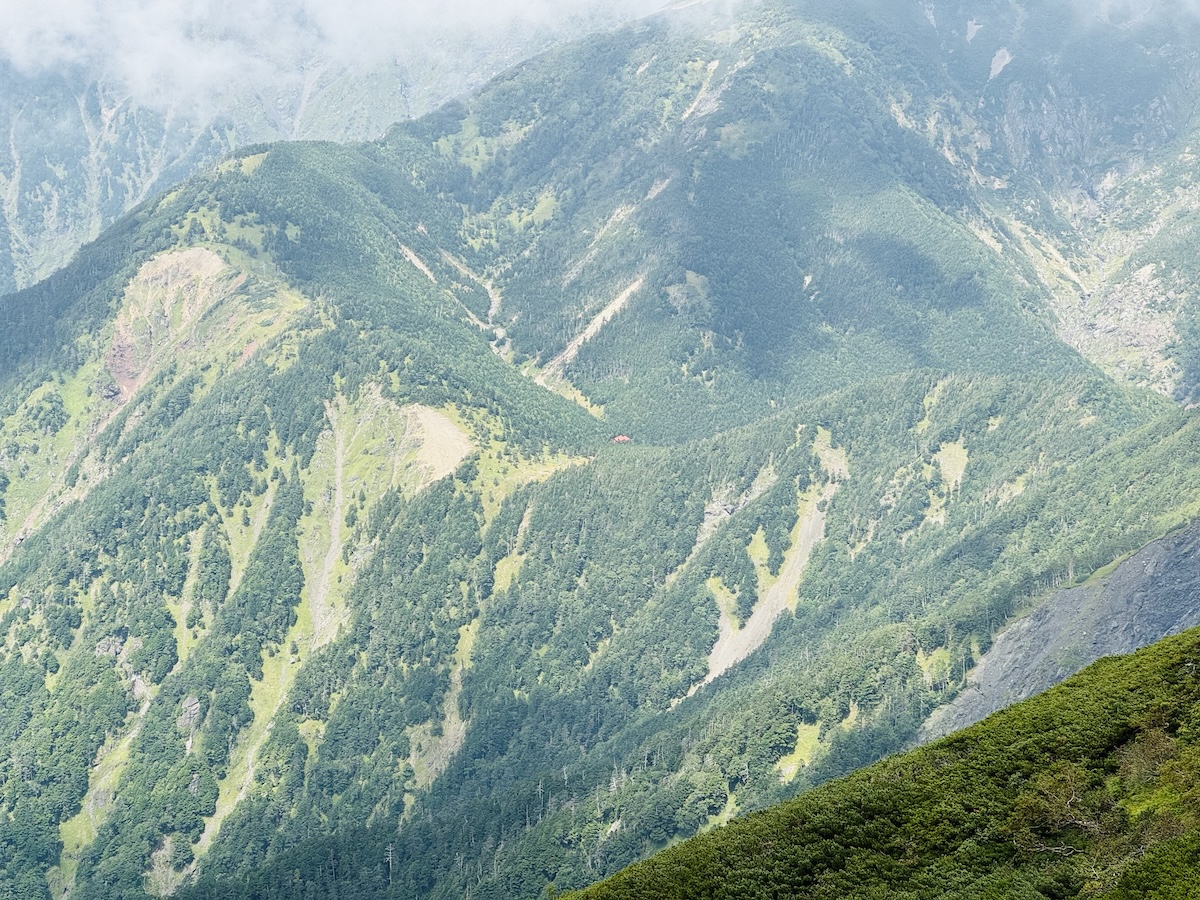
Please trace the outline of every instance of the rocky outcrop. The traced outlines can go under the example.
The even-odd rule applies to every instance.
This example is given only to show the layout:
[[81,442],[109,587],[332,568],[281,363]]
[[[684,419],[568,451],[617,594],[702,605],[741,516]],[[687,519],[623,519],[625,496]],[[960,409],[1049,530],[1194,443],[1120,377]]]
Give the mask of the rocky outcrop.
[[1200,623],[1200,520],[1186,528],[1148,545],[1105,577],[1058,593],[1003,631],[967,679],[967,685],[953,701],[935,710],[922,727],[917,740],[925,743],[979,721],[992,713],[1052,686],[1103,656],[1128,653]]

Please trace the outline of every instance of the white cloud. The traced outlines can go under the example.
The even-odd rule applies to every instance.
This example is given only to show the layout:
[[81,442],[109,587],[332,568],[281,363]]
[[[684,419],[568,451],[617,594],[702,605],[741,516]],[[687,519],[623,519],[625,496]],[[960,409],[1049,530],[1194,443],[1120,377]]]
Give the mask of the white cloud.
[[248,84],[264,85],[295,77],[314,61],[367,68],[421,43],[460,39],[502,41],[510,29],[562,29],[586,16],[610,22],[653,12],[663,0],[381,0],[48,0],[0,0],[0,54],[25,74],[79,70],[125,83],[143,103],[175,102],[184,97],[203,103],[226,91]]

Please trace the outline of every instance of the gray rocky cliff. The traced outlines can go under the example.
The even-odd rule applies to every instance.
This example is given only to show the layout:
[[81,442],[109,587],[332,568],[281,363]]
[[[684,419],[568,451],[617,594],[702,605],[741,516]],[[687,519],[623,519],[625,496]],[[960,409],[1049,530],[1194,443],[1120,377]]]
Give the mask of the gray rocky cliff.
[[967,684],[953,701],[935,710],[922,726],[917,742],[925,743],[977,722],[990,714],[1051,687],[1101,657],[1131,652],[1200,623],[1200,521],[1150,544],[1117,567],[1109,576],[1061,591],[1004,630],[968,676]]

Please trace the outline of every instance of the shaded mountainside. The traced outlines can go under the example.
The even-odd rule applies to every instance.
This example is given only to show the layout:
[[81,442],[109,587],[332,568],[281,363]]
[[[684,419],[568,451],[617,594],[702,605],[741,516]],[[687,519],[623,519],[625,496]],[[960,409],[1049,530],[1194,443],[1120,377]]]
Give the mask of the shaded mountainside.
[[1131,656],[1102,661],[1043,695],[1021,703],[936,744],[892,758],[784,804],[668,850],[573,898],[668,898],[851,897],[1023,897],[1192,898],[1200,879],[1200,821],[1198,807],[1200,683],[1196,673],[1200,633],[1194,630]]
[[[530,61],[471,96],[366,144],[293,143],[249,148],[134,210],[52,277],[0,301],[0,894],[19,897],[270,896],[523,897],[585,885],[675,842],[854,770],[912,742],[931,710],[953,698],[1006,622],[1200,515],[1200,422],[1158,393],[1115,380],[1056,338],[1055,289],[1042,263],[1071,233],[1061,198],[1125,159],[1167,151],[1190,124],[1176,96],[1181,33],[1086,25],[1054,6],[978,5],[985,32],[930,22],[921,4],[754,4],[738,15],[696,4]],[[1136,73],[1137,90],[1085,83],[1054,60],[1080,43],[1107,51],[1082,71]],[[1088,99],[1081,143],[1041,94],[1043,84]],[[1033,121],[1062,140],[1043,166],[1033,149]],[[991,73],[998,45],[1015,59]]]

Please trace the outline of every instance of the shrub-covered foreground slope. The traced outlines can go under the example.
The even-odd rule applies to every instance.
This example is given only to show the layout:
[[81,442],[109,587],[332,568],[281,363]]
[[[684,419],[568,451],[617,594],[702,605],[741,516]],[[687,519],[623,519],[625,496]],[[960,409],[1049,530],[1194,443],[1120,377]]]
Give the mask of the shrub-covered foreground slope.
[[[911,741],[931,708],[952,696],[1005,621],[1200,514],[1200,421],[1158,394],[1118,384],[1054,338],[1048,284],[1033,249],[1052,247],[1064,181],[1098,174],[1133,152],[1161,153],[1188,123],[1171,95],[1176,44],[1154,30],[1125,43],[1126,29],[1056,28],[1053,3],[1024,31],[1007,4],[985,4],[988,32],[938,31],[915,3],[758,5],[736,19],[697,6],[529,63],[470,99],[364,145],[291,144],[251,149],[135,211],[51,279],[0,301],[0,893],[25,898],[235,894],[502,898],[583,886],[672,843],[867,764]],[[1057,90],[1080,89],[1052,60],[1074,40],[1111,41],[1102,65],[1138,75],[1139,92],[1092,88],[1084,144],[1078,121],[1050,127],[1073,163],[1034,162],[1017,134],[1045,111],[1039,80],[991,77],[987,36],[1045,63]],[[913,124],[953,114],[955,127],[927,133]]]
[[1200,633],[1194,630],[1129,656],[1104,659],[1057,687],[930,746],[888,759],[774,808],[667,850],[572,898],[602,900],[804,897],[823,898],[1044,897],[1191,898],[1200,887]]

